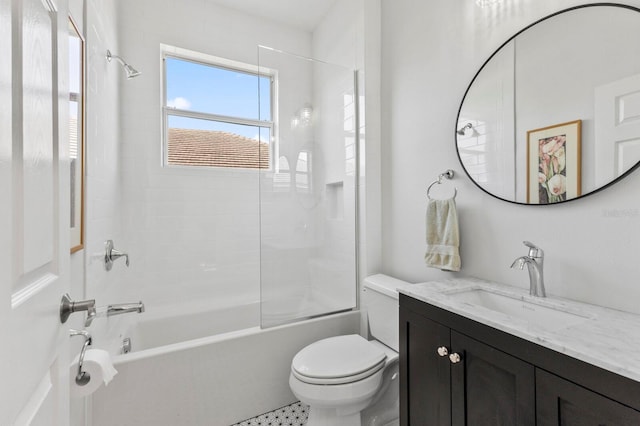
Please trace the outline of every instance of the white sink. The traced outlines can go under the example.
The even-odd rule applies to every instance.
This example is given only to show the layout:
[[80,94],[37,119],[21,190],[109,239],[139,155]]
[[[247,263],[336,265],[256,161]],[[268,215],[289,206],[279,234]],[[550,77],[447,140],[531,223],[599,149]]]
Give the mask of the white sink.
[[513,317],[527,322],[533,325],[545,328],[551,330],[556,330],[572,326],[590,319],[590,317],[581,315],[576,313],[568,312],[564,306],[554,306],[543,299],[537,301],[535,297],[526,297],[515,295],[511,296],[486,289],[476,289],[453,293],[448,294],[449,297],[457,301],[462,302],[481,307]]

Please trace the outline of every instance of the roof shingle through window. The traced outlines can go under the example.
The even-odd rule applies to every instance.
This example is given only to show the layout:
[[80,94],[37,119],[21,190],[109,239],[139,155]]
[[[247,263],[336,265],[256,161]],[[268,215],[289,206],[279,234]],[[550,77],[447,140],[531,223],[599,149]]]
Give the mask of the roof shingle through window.
[[168,165],[175,165],[243,168],[260,169],[265,169],[269,167],[269,145],[265,143],[233,133],[219,131],[188,129],[168,128]]

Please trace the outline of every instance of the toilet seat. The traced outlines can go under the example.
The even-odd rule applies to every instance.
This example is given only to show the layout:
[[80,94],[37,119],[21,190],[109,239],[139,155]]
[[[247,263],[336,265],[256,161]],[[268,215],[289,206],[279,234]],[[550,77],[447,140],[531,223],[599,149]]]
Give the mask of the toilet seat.
[[302,349],[293,359],[291,369],[292,374],[300,381],[311,384],[330,385],[344,384],[362,380],[381,370],[385,365],[387,356],[384,350],[368,341],[359,335],[338,336],[320,340]]

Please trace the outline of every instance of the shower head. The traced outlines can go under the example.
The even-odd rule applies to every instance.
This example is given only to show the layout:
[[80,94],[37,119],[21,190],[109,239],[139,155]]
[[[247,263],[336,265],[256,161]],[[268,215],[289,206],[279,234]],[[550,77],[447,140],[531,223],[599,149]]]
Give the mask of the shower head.
[[116,55],[112,55],[110,51],[108,49],[107,51],[106,58],[110,63],[112,59],[116,59],[119,63],[120,62],[124,69],[128,80],[129,79],[130,79],[138,76],[142,74],[141,72],[137,70],[127,63],[120,57]]
[[125,64],[124,67],[128,79],[136,77],[142,74],[141,73],[141,72],[137,70],[128,64]]
[[457,134],[460,135],[464,136],[466,132],[467,129],[473,129],[473,125],[471,123],[467,123],[466,125],[456,131]]

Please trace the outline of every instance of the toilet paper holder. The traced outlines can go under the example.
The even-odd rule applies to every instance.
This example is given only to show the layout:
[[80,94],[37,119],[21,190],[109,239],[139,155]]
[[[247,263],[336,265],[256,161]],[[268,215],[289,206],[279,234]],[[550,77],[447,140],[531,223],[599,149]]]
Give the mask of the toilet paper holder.
[[90,381],[91,377],[89,373],[82,370],[83,363],[85,355],[87,348],[92,342],[92,338],[90,334],[86,330],[82,330],[70,329],[70,337],[77,336],[82,336],[86,339],[82,347],[78,363],[78,371],[76,376],[75,381],[77,385],[82,386],[86,385]]

